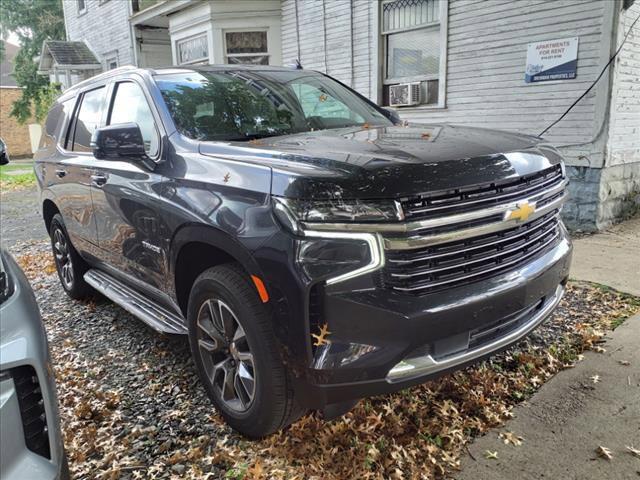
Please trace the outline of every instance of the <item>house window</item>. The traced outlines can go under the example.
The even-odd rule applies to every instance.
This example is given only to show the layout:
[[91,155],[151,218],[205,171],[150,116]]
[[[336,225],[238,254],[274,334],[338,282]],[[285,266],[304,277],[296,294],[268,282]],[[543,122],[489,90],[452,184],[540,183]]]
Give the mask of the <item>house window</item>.
[[269,65],[269,57],[267,41],[267,31],[237,31],[235,32],[225,32],[226,58],[226,63],[231,64],[244,64],[265,65]]
[[446,0],[386,0],[381,3],[381,31],[383,39],[384,56],[383,75],[383,95],[385,104],[389,104],[389,85],[417,81],[420,85],[420,103],[430,105],[443,105],[441,94],[445,71],[444,64],[444,54],[446,47],[446,31],[443,24],[446,16]]
[[177,41],[176,45],[178,64],[182,65],[187,64],[193,64],[208,63],[209,58],[207,33]]
[[86,0],[77,0],[77,4],[78,14],[82,14],[82,13],[86,12]]
[[108,58],[106,61],[106,70],[111,70],[117,68],[118,66],[117,58],[115,57],[111,57],[113,58]]

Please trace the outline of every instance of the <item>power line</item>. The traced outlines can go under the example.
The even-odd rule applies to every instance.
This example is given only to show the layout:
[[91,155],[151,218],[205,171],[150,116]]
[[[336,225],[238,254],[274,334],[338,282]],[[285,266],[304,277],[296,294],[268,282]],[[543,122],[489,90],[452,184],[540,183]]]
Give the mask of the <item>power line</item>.
[[611,57],[598,76],[585,92],[577,99],[573,102],[569,108],[555,121],[542,131],[538,136],[542,136],[565,117],[579,101],[587,95],[592,89],[600,79],[616,57],[621,50],[633,28],[640,18],[640,14],[632,24],[624,37],[622,42],[618,48],[615,52]]

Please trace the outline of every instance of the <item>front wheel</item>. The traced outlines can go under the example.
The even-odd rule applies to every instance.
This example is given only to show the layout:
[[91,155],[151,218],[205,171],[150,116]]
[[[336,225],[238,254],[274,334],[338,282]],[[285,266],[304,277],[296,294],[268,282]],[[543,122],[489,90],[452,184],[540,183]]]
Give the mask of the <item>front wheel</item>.
[[74,299],[81,299],[87,297],[92,293],[92,289],[85,281],[83,277],[88,268],[86,264],[72,245],[65,228],[61,214],[55,214],[51,222],[50,229],[51,242],[56,268],[62,287],[69,296]]
[[295,401],[289,374],[278,353],[269,310],[260,300],[253,286],[242,269],[233,263],[208,269],[196,279],[189,298],[188,311],[189,337],[191,349],[199,376],[214,404],[231,427],[248,437],[259,438],[285,427],[301,416],[303,412]]

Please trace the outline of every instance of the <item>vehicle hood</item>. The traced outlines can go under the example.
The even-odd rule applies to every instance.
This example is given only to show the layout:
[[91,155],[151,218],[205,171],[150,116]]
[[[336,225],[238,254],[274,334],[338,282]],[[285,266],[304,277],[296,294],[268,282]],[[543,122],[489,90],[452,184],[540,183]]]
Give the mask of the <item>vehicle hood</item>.
[[544,169],[560,161],[560,157],[555,150],[536,137],[486,129],[446,125],[414,125],[386,127],[361,127],[327,130],[273,137],[247,142],[201,142],[200,154],[252,162],[272,167],[272,194],[295,198],[402,198],[417,194],[480,184],[523,175]]

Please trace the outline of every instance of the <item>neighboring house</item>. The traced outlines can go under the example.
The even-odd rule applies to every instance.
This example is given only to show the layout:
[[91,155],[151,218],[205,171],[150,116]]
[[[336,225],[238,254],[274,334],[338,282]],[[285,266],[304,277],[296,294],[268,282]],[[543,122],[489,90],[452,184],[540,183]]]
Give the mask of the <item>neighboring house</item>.
[[48,74],[50,82],[60,83],[63,89],[67,88],[78,82],[96,75],[102,71],[102,66],[85,42],[79,41],[50,41],[44,41],[39,61],[38,73]]
[[15,118],[10,116],[12,104],[22,96],[22,89],[17,86],[13,73],[14,67],[13,61],[21,47],[3,41],[5,48],[5,57],[3,61],[0,65],[0,135],[6,143],[9,154],[11,158],[31,155],[32,153],[28,126],[19,124]]
[[[446,122],[540,134],[592,85],[640,13],[640,3],[633,0],[590,1],[580,0],[349,0],[210,0],[63,0],[68,40],[86,42],[105,69],[126,64],[145,66],[215,63],[293,64],[298,58],[304,67],[329,73],[381,105],[407,103],[397,107],[402,117],[413,122]],[[596,85],[563,120],[545,133],[545,138],[559,147],[567,160],[571,197],[563,214],[570,227],[591,230],[604,227],[640,204],[640,26],[638,22],[612,65]],[[549,71],[549,62],[562,63]]]

